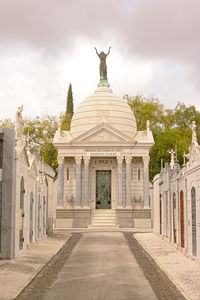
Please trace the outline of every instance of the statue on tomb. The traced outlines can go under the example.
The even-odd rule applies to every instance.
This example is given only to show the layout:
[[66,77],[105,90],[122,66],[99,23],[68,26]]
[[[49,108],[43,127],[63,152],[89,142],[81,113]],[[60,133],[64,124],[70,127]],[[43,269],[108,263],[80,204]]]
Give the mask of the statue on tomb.
[[196,125],[195,121],[193,121],[191,126],[192,132],[192,142],[197,143],[196,129]]
[[99,54],[96,48],[95,46],[95,48],[96,52],[100,59],[100,79],[104,79],[107,80],[107,71],[106,58],[110,52],[111,47],[110,46],[107,54],[105,54],[102,50]]
[[22,140],[23,138],[24,125],[24,121],[22,117],[23,105],[21,105],[18,109],[16,113],[15,131],[16,135],[16,140]]
[[171,162],[170,163],[171,169],[173,169],[175,164],[174,154],[176,154],[176,152],[172,149],[167,151],[169,152],[167,153],[171,154]]

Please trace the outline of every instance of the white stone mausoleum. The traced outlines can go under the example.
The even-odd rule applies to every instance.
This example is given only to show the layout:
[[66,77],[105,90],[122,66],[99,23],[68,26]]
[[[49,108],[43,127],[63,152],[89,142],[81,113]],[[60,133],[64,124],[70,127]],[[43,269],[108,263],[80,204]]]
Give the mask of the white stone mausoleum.
[[101,227],[113,226],[120,227],[151,227],[151,215],[149,185],[149,152],[154,143],[153,135],[149,127],[148,121],[146,131],[137,131],[137,126],[135,117],[126,100],[120,98],[114,94],[106,80],[102,80],[93,94],[84,100],[78,107],[73,116],[70,131],[64,131],[59,128],[55,135],[53,144],[58,151],[58,187],[56,217],[56,228]]

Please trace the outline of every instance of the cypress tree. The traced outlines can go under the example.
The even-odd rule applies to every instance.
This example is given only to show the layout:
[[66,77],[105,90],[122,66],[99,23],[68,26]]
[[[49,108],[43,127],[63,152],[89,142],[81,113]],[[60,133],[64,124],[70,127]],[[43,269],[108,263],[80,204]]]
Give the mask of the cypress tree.
[[74,111],[73,104],[73,100],[72,87],[71,82],[68,89],[67,102],[66,113],[68,113],[72,115],[73,116]]
[[61,130],[70,130],[70,126],[72,117],[74,112],[73,102],[73,98],[72,87],[71,82],[68,89],[67,99],[66,110],[62,123],[61,128]]

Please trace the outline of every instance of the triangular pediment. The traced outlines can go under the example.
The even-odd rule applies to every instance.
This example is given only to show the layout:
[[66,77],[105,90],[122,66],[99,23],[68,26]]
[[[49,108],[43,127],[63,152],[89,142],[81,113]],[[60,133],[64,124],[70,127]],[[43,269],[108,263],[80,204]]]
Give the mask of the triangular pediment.
[[134,142],[134,140],[130,137],[120,132],[120,131],[105,123],[102,123],[98,125],[77,137],[71,141],[72,143],[79,142],[88,142],[86,143],[94,142],[98,143],[117,142]]
[[33,159],[30,166],[29,170],[29,174],[32,175],[30,176],[36,178],[38,174],[37,161],[34,157]]
[[189,148],[189,154],[185,156],[189,159],[189,165],[193,165],[192,164],[199,161],[200,159],[200,147],[197,142],[192,142]]
[[28,168],[29,166],[29,161],[26,148],[25,149],[25,145],[20,146],[16,147],[16,154],[17,156],[20,160],[21,161],[26,165],[27,165]]

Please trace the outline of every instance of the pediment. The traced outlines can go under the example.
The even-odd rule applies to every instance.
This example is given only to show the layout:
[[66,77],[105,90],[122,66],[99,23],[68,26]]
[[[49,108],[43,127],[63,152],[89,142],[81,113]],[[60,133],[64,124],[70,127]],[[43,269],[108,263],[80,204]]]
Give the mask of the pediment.
[[192,142],[191,146],[189,148],[189,154],[185,157],[189,158],[189,163],[190,165],[194,163],[199,161],[200,159],[200,147],[197,142]]
[[32,177],[36,178],[38,173],[38,168],[37,167],[35,158],[34,158],[29,169],[29,173]]
[[29,167],[29,161],[26,148],[25,149],[25,145],[20,146],[22,147],[16,147],[16,150],[17,156],[20,160],[21,161]]
[[86,132],[87,133],[82,134],[71,141],[72,143],[75,142],[94,142],[98,143],[115,142],[134,142],[134,140],[128,136],[109,125],[104,123],[101,123],[101,124],[93,128]]

